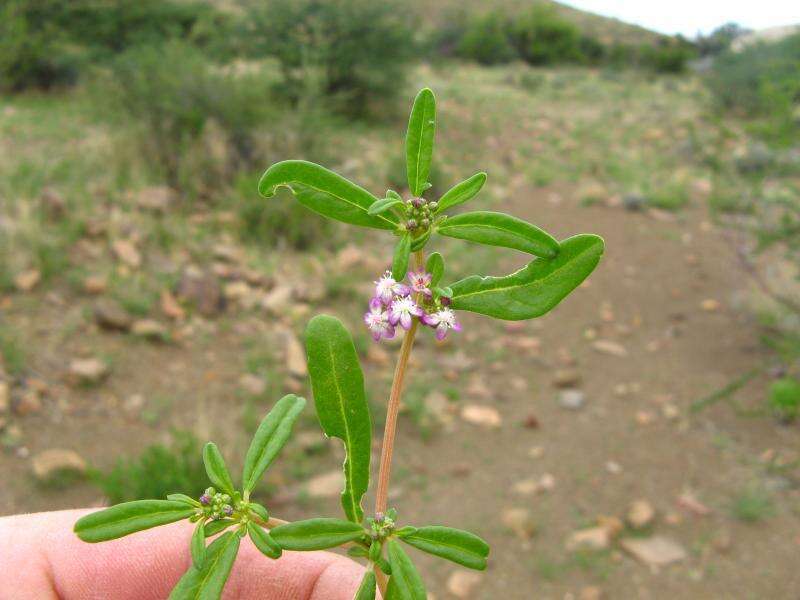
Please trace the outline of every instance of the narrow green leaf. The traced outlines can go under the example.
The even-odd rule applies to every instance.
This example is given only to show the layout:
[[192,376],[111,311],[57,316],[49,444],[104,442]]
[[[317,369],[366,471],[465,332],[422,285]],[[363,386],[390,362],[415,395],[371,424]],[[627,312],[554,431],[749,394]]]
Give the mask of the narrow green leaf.
[[404,205],[402,199],[390,197],[376,200],[368,209],[368,214],[373,215],[377,215],[385,212],[398,205]]
[[219,519],[207,522],[204,527],[204,533],[206,538],[211,537],[223,531],[227,528],[237,523],[231,519]]
[[195,507],[200,507],[201,505],[199,501],[184,494],[180,493],[175,493],[167,495],[166,499],[171,501],[182,502],[188,505]]
[[527,222],[503,213],[483,211],[465,213],[448,218],[439,225],[437,229],[441,235],[489,245],[506,247],[518,250],[546,258],[553,258],[558,254],[559,244],[557,240],[541,229]]
[[432,274],[431,286],[436,286],[442,278],[444,271],[444,261],[442,255],[437,252],[431,253],[426,262],[426,271]]
[[412,526],[405,526],[399,529],[394,532],[397,537],[401,538],[409,536],[414,534],[417,530],[417,528]]
[[429,239],[431,234],[431,229],[427,229],[422,235],[412,239],[411,244],[410,251],[415,252],[423,248]]
[[537,258],[515,273],[504,277],[489,277],[471,276],[452,284],[452,309],[466,310],[505,320],[521,320],[541,316],[553,308],[585,279],[595,268],[603,254],[604,244],[602,238],[589,234],[582,234],[561,241],[559,255],[553,259]]
[[376,596],[376,577],[374,573],[371,569],[365,571],[364,576],[353,600],[374,600]]
[[261,422],[252,440],[246,455],[242,476],[244,494],[248,494],[254,487],[264,472],[268,468],[289,438],[294,423],[306,404],[304,398],[289,394],[280,399]]
[[276,559],[280,557],[282,553],[281,546],[272,538],[270,534],[261,527],[252,522],[248,522],[247,529],[250,539],[259,551],[269,558]]
[[457,184],[449,190],[439,199],[437,209],[435,214],[438,214],[446,210],[469,200],[479,193],[486,181],[487,177],[486,173],[479,172],[468,179]]
[[360,226],[391,230],[396,229],[399,222],[398,217],[391,213],[376,215],[369,215],[368,210],[377,199],[374,195],[330,170],[314,163],[298,160],[288,160],[274,164],[263,174],[258,187],[260,194],[268,198],[274,196],[278,187],[284,186],[290,189],[301,204],[318,213],[329,218]]
[[234,532],[227,532],[212,542],[206,550],[206,555],[201,568],[192,565],[179,581],[169,596],[169,600],[219,600],[231,570],[240,546],[240,536]]
[[392,572],[389,588],[397,588],[393,591],[387,591],[387,599],[418,600],[426,600],[427,596],[426,589],[418,571],[411,560],[403,550],[397,541],[390,539],[387,543],[389,561]]
[[381,558],[382,554],[382,543],[378,540],[374,540],[371,544],[369,550],[369,559],[373,562],[377,562]]
[[489,547],[487,543],[479,537],[467,531],[439,526],[420,527],[412,534],[401,537],[402,541],[423,551],[446,559],[472,569],[481,570],[486,569]]
[[344,488],[340,499],[347,519],[360,524],[363,518],[362,497],[368,488],[371,448],[371,420],[365,392],[363,375],[351,336],[340,321],[331,316],[318,315],[309,322],[306,332],[306,348],[308,359],[308,367],[318,419],[326,436],[340,438],[345,445],[344,476]]
[[386,198],[392,198],[400,200],[402,200],[402,197],[395,191],[391,189],[387,189],[386,195]]
[[405,145],[406,151],[407,174],[409,189],[414,196],[421,196],[428,179],[432,157],[435,129],[435,100],[433,92],[429,88],[424,88],[419,92],[414,101],[409,119]]
[[198,523],[193,533],[190,544],[191,554],[193,563],[196,568],[201,569],[203,564],[206,550],[205,541],[206,536],[205,532],[204,521],[202,520],[198,522]]
[[231,495],[234,493],[234,486],[224,460],[217,446],[213,442],[209,442],[204,446],[203,453],[203,459],[206,471],[210,481],[217,487]]
[[360,538],[365,534],[362,526],[357,523],[333,518],[315,518],[280,525],[269,532],[272,537],[283,549],[304,551],[329,549]]
[[368,558],[368,551],[362,546],[355,545],[348,548],[347,553],[349,556],[359,558]]
[[265,522],[269,521],[269,514],[266,508],[262,505],[254,502],[249,502],[249,510],[256,515]]
[[411,245],[411,238],[410,233],[406,232],[400,238],[395,247],[394,252],[392,268],[392,275],[396,281],[402,281],[406,276],[408,271],[408,267]]
[[140,500],[120,504],[86,515],[78,520],[74,527],[74,531],[81,540],[92,543],[106,541],[128,535],[139,531],[185,519],[195,514],[195,509],[187,506],[184,502],[165,500]]

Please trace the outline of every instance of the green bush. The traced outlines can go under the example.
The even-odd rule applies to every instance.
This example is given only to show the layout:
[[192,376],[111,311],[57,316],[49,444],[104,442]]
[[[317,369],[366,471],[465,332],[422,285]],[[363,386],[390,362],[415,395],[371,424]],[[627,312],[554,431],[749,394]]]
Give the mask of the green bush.
[[800,126],[796,114],[800,100],[800,33],[776,42],[750,46],[739,52],[727,52],[718,57],[708,79],[708,83],[718,107],[723,110],[731,111],[745,117],[762,120],[761,132],[776,142],[790,144],[796,141]]
[[111,503],[115,503],[150,498],[165,498],[167,494],[183,490],[195,490],[198,496],[207,485],[208,479],[202,459],[202,445],[191,433],[175,431],[170,446],[159,444],[148,446],[138,458],[121,458],[109,472],[92,472],[92,480],[100,488]]
[[777,418],[783,421],[788,422],[797,418],[800,413],[800,381],[791,377],[784,377],[773,382],[769,391],[769,404]]
[[544,65],[568,62],[579,62],[585,59],[581,48],[582,42],[582,36],[579,29],[571,23],[557,16],[549,7],[535,6],[528,13],[515,20],[512,26],[512,39],[520,57],[530,64],[539,65]]
[[518,55],[511,41],[509,20],[499,12],[491,12],[470,21],[463,32],[462,36],[457,45],[457,56],[488,65],[504,63],[517,59]]
[[219,189],[242,169],[260,162],[257,149],[255,127],[266,120],[275,105],[271,101],[268,86],[258,74],[235,74],[211,65],[201,51],[183,42],[174,41],[161,46],[137,47],[122,54],[113,62],[111,71],[99,81],[95,89],[100,105],[111,108],[112,115],[130,123],[136,134],[142,157],[174,188],[202,196]]
[[245,42],[242,52],[254,57],[273,56],[278,60],[283,76],[281,90],[294,104],[311,95],[323,96],[329,106],[339,112],[354,116],[375,116],[391,107],[399,91],[403,89],[408,64],[414,55],[414,44],[408,8],[394,0],[376,2],[372,0],[270,0],[256,3],[249,9],[241,37]]
[[680,36],[673,39],[664,39],[654,46],[646,45],[641,46],[639,52],[640,56],[639,63],[658,73],[671,74],[685,73],[689,61],[697,55],[694,47]]

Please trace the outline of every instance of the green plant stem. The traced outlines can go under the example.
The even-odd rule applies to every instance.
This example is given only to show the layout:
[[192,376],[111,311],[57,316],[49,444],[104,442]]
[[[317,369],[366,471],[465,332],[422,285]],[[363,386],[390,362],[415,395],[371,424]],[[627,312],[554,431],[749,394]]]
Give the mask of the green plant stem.
[[373,564],[373,570],[375,574],[376,578],[377,585],[381,593],[381,597],[385,599],[386,597],[388,582],[386,575],[380,569],[377,564]]

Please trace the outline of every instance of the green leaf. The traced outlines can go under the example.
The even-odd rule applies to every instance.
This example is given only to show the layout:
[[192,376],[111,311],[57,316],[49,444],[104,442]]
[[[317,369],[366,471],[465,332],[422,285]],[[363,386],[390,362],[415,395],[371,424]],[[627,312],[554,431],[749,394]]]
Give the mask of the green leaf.
[[217,446],[213,442],[209,442],[204,446],[203,453],[203,459],[206,471],[210,481],[217,487],[231,495],[234,493],[234,486],[224,460]]
[[249,494],[265,471],[273,461],[290,436],[293,425],[305,405],[305,398],[289,394],[280,399],[261,422],[252,440],[246,455],[242,476],[244,494]]
[[376,577],[374,572],[369,568],[365,573],[361,583],[353,599],[354,600],[374,600],[376,596]]
[[349,556],[359,558],[368,558],[368,551],[362,546],[355,545],[348,548],[347,553]]
[[483,172],[479,172],[468,179],[457,184],[449,190],[439,199],[437,209],[435,214],[438,214],[446,210],[469,200],[479,193],[486,181],[487,175]]
[[414,196],[421,196],[428,179],[433,149],[435,129],[435,100],[433,92],[429,88],[424,88],[419,92],[414,101],[409,119],[405,145],[406,149],[406,160],[409,189]]
[[389,561],[392,572],[387,593],[387,600],[395,599],[410,600],[426,600],[427,596],[426,590],[419,573],[409,557],[405,553],[397,541],[390,539],[387,543]]
[[254,502],[249,502],[249,510],[256,515],[265,522],[265,523],[269,521],[269,514],[266,508],[262,505]]
[[404,205],[403,199],[388,197],[386,198],[376,200],[368,209],[368,214],[373,215],[377,215],[387,211],[398,205]]
[[453,297],[453,291],[451,287],[447,286],[448,287],[438,287],[434,288],[434,292],[441,297],[445,297],[449,299]]
[[272,537],[283,549],[304,551],[328,549],[361,538],[364,534],[364,530],[358,523],[332,518],[314,518],[306,520],[297,521],[277,526],[269,532]]
[[431,286],[436,286],[443,276],[444,270],[444,261],[442,256],[439,252],[434,252],[427,258],[425,269],[432,275]]
[[206,555],[201,568],[190,566],[189,570],[183,575],[169,596],[169,600],[219,600],[231,570],[240,546],[240,536],[234,532],[227,532],[212,542],[206,550]]
[[387,189],[386,195],[385,195],[387,199],[389,198],[393,198],[398,200],[402,200],[402,197],[395,191],[391,189]]
[[195,509],[187,506],[184,502],[165,500],[139,500],[115,505],[109,508],[86,515],[78,520],[74,527],[74,531],[81,540],[92,543],[106,541],[125,536],[139,531],[185,519],[195,514]]
[[396,530],[394,533],[397,537],[402,538],[412,535],[417,531],[417,528],[412,526],[405,526]]
[[204,533],[206,538],[211,537],[223,531],[227,528],[236,523],[233,519],[219,519],[217,520],[212,520],[205,524],[204,529]]
[[392,268],[392,276],[397,281],[403,281],[407,275],[411,244],[411,238],[410,233],[406,232],[400,238],[395,248],[394,252]]
[[205,542],[206,535],[205,532],[204,521],[202,520],[198,522],[198,523],[193,533],[190,544],[192,560],[195,567],[202,568],[205,556],[206,549]]
[[582,234],[561,241],[559,255],[553,259],[537,258],[515,273],[504,277],[489,277],[471,276],[452,284],[452,309],[466,310],[505,320],[521,320],[541,316],[553,308],[585,279],[595,268],[603,254],[604,244],[602,238],[589,234]]
[[415,252],[423,248],[429,239],[431,234],[431,229],[427,229],[423,234],[417,237],[412,239],[410,250],[413,252]]
[[319,315],[310,321],[306,331],[306,346],[309,372],[317,415],[324,433],[330,437],[339,437],[345,444],[344,474],[344,488],[340,499],[347,519],[360,524],[363,518],[362,497],[368,488],[371,450],[371,419],[365,392],[363,375],[351,336],[340,321],[331,316]]
[[413,534],[401,537],[402,541],[423,551],[449,560],[472,569],[481,570],[486,569],[489,547],[487,543],[479,537],[467,531],[440,526],[428,526],[419,528]]
[[486,211],[464,213],[448,218],[439,225],[437,230],[441,235],[489,245],[506,247],[518,250],[546,258],[553,258],[558,254],[559,244],[557,240],[539,228],[518,218],[502,213]]
[[260,180],[258,188],[262,196],[269,197],[274,196],[278,187],[284,186],[289,188],[300,203],[323,216],[354,225],[390,230],[397,229],[399,218],[391,213],[372,215],[367,212],[377,198],[367,191],[330,170],[314,163],[298,160],[288,160],[274,164],[265,172]]
[[282,553],[281,546],[272,538],[270,534],[261,527],[252,522],[248,522],[247,529],[250,539],[259,551],[269,558],[276,559],[280,557]]
[[184,494],[180,493],[175,493],[169,494],[166,498],[171,501],[182,502],[188,505],[195,507],[200,507],[201,505],[199,501]]

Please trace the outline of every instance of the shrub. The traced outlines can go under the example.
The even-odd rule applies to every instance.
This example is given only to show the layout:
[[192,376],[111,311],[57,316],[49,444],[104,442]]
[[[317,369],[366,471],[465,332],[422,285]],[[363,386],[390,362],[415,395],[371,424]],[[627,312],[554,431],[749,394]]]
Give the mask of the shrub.
[[207,478],[202,459],[202,446],[194,436],[187,432],[174,431],[170,445],[157,444],[147,447],[138,458],[120,458],[114,467],[107,472],[93,472],[92,477],[95,484],[99,487],[112,503],[124,502],[146,498],[162,498],[177,489],[195,490],[199,494],[205,487]]
[[745,117],[765,119],[767,126],[761,131],[777,142],[790,143],[796,139],[799,125],[794,113],[800,100],[800,33],[777,42],[750,46],[739,52],[727,52],[718,57],[708,79],[708,83],[718,107],[723,110],[731,111]]
[[656,46],[645,45],[640,47],[640,62],[650,69],[658,73],[673,74],[678,74],[686,72],[688,61],[696,55],[696,51],[692,45],[680,36],[673,39],[662,39]]
[[114,61],[112,71],[96,89],[101,104],[111,106],[114,115],[130,122],[136,132],[142,155],[149,165],[173,187],[195,195],[204,195],[231,180],[235,173],[258,158],[253,128],[265,120],[273,106],[265,83],[255,74],[239,75],[213,67],[199,50],[185,43],[175,41],[162,46],[140,47],[123,53]]
[[523,59],[531,64],[538,65],[554,64],[564,62],[579,62],[584,58],[581,49],[582,37],[580,31],[576,26],[562,19],[546,6],[535,6],[530,12],[514,22],[512,29],[512,39],[518,53]]
[[271,0],[265,3],[255,3],[249,10],[242,38],[247,40],[244,52],[253,56],[273,56],[279,61],[283,76],[281,91],[295,104],[308,94],[318,94],[325,97],[328,104],[338,112],[356,116],[375,116],[394,100],[398,91],[402,90],[408,64],[414,53],[414,42],[407,9],[393,0],[378,2],[371,0],[340,0],[334,3],[323,0]]
[[505,16],[498,12],[492,12],[472,20],[467,26],[457,45],[457,52],[458,56],[484,64],[489,65],[509,62],[519,57],[510,39],[509,22]]

